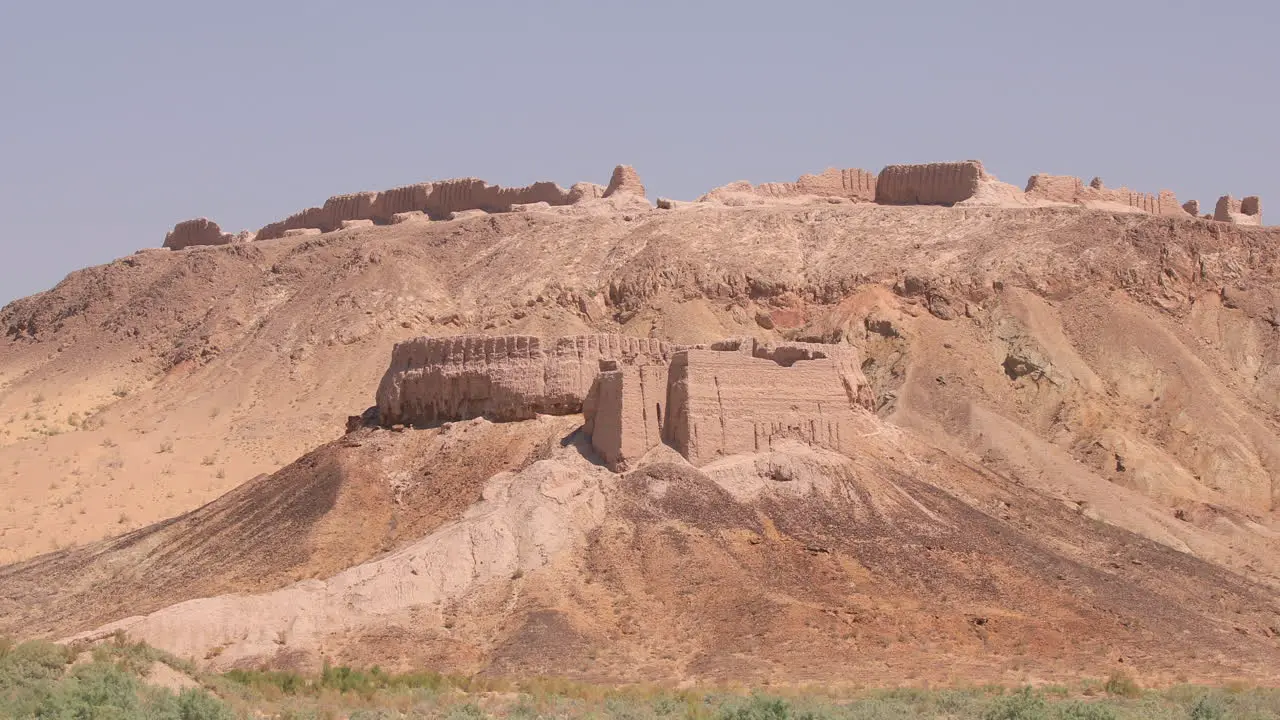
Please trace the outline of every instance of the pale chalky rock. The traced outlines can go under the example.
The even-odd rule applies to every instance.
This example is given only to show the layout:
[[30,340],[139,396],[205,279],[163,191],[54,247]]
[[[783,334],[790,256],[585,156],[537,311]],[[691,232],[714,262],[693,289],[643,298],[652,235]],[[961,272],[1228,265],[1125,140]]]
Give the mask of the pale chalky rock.
[[282,237],[295,237],[317,235],[322,234],[322,230],[318,228],[293,228],[283,232]]
[[426,222],[430,220],[424,211],[411,211],[392,214],[391,224],[401,224],[411,222]]
[[513,204],[510,208],[510,212],[517,213],[524,213],[545,211],[551,208],[550,204],[544,201],[524,204]]
[[343,220],[340,225],[341,230],[365,227],[372,227],[375,223],[369,219],[361,219],[359,220]]

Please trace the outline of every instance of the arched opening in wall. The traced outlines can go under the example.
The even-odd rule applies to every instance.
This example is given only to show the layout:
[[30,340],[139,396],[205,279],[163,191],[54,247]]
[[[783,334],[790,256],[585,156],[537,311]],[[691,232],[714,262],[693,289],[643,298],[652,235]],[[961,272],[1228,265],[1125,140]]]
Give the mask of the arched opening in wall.
[[662,414],[661,403],[655,403],[657,423],[658,427],[662,427]]

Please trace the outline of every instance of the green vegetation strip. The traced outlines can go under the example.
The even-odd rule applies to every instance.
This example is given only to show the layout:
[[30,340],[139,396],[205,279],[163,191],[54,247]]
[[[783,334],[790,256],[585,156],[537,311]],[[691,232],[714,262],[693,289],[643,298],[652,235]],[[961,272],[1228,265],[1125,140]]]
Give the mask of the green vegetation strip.
[[[120,637],[89,648],[69,647],[40,641],[17,644],[0,639],[0,718],[43,718],[77,720],[229,720],[236,718],[298,718],[370,720],[436,717],[443,720],[555,719],[572,720],[902,720],[928,718],[955,720],[1280,720],[1280,689],[1180,687],[1145,691],[1124,674],[1068,686],[1008,689],[994,686],[967,689],[870,691],[840,700],[819,690],[790,690],[784,696],[725,689],[678,690],[649,686],[610,687],[542,678],[521,681],[420,672],[403,674],[327,666],[318,676],[279,671],[237,670],[220,675],[201,673],[192,663]],[[174,691],[151,683],[158,663],[190,678],[196,686]]]

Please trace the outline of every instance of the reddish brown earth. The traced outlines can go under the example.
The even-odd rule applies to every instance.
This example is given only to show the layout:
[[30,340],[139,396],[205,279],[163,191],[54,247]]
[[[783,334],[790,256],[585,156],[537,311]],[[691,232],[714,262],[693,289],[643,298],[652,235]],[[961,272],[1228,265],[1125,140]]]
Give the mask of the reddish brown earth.
[[[151,251],[76,273],[54,289],[0,310],[0,497],[0,618],[0,631],[62,637],[112,624],[210,664],[318,664],[320,658],[506,674],[551,673],[601,679],[709,679],[874,682],[1051,679],[1125,668],[1155,681],[1240,678],[1273,683],[1280,663],[1280,384],[1276,324],[1276,229],[1078,208],[960,208],[814,204],[619,209],[588,204],[442,222],[415,222],[172,252]],[[843,455],[799,446],[763,456],[734,456],[697,469],[660,452],[621,477],[600,466],[569,417],[398,432],[366,429],[341,438],[345,417],[367,409],[397,339],[466,332],[556,335],[607,331],[693,344],[738,335],[845,342],[857,349],[876,399],[857,446]]]

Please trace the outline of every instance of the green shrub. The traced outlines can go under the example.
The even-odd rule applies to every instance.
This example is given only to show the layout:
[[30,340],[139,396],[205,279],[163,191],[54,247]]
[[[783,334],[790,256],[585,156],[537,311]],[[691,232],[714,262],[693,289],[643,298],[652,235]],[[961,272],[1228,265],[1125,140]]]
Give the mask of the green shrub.
[[474,703],[464,703],[452,707],[446,716],[446,720],[486,720],[490,717]]
[[259,690],[269,687],[274,688],[286,695],[296,695],[310,688],[310,683],[299,674],[286,671],[271,671],[234,669],[225,673],[224,677],[236,683]]
[[1133,678],[1123,671],[1115,671],[1109,677],[1104,686],[1104,690],[1110,695],[1129,698],[1136,698],[1141,696],[1142,692],[1140,687]]
[[1069,702],[1056,706],[1056,717],[1060,720],[1116,720],[1117,716],[1113,708],[1097,703]]
[[1002,696],[994,700],[983,715],[983,720],[1048,720],[1050,717],[1048,704],[1042,696],[1035,692],[1029,687],[1025,687],[1012,695]]
[[1221,698],[1211,695],[1201,695],[1192,704],[1190,708],[1190,720],[1224,720],[1227,716],[1226,705]]
[[14,646],[10,641],[7,649],[0,653],[0,692],[41,682],[59,679],[64,673],[65,667],[72,659],[68,649],[64,646],[44,641],[33,641]]
[[784,700],[761,695],[754,695],[745,702],[732,704],[722,707],[717,716],[718,720],[788,720],[791,716],[789,704]]

